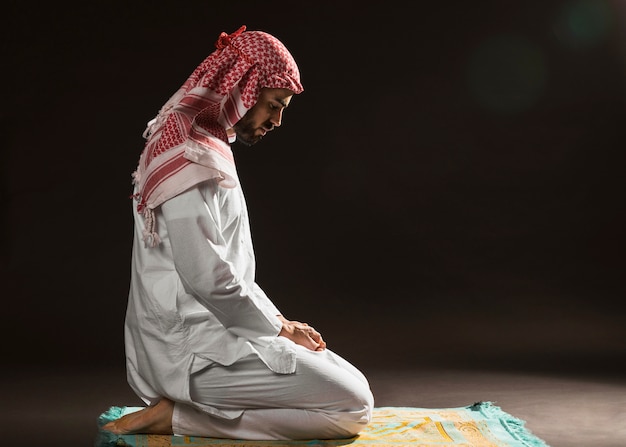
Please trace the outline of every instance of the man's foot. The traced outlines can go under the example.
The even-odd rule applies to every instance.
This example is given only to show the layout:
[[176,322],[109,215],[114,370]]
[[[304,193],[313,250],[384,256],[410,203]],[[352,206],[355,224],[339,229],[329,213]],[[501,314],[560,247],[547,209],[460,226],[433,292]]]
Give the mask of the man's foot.
[[118,419],[105,424],[102,429],[119,435],[140,433],[145,434],[173,434],[172,427],[172,417],[174,406],[174,402],[164,398],[162,398],[156,405],[148,407],[139,411],[127,414]]

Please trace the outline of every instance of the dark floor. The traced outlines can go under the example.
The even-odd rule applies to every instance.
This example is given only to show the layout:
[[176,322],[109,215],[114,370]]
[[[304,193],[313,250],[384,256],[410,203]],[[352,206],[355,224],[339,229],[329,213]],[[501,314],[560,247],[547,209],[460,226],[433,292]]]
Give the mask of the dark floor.
[[[626,447],[626,377],[594,373],[579,374],[550,372],[531,372],[464,369],[438,367],[432,368],[381,370],[373,368],[362,368],[369,378],[378,406],[407,406],[434,408],[465,406],[480,400],[491,401],[513,415],[526,421],[526,427],[553,447]],[[126,386],[124,371],[119,368],[106,371],[32,371],[27,374],[4,375],[0,388],[3,411],[0,428],[4,445],[55,446],[93,446],[96,432],[96,417],[111,405],[142,405]]]

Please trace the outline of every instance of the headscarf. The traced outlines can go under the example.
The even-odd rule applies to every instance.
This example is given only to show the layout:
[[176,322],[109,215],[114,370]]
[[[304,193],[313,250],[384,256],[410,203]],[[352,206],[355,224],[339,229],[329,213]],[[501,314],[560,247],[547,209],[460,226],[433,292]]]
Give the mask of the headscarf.
[[262,88],[286,88],[298,94],[303,91],[298,68],[291,54],[279,40],[270,34],[259,31],[246,31],[245,25],[230,35],[222,32],[215,44],[216,48],[192,73],[181,87],[165,104],[154,119],[149,122],[144,133],[146,144],[140,158],[137,170],[133,174],[136,191],[133,196],[137,202],[137,211],[144,216],[144,240],[148,246],[156,246],[161,241],[156,231],[153,210],[165,201],[206,180],[217,179],[220,185],[227,188],[236,187],[238,183],[233,155],[229,144],[236,140],[232,128],[257,101]]

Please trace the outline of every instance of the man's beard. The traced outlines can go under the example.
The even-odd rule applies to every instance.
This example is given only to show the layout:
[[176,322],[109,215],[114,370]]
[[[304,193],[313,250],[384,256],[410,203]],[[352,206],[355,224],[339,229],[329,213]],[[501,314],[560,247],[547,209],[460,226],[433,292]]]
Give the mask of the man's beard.
[[246,146],[251,146],[258,142],[262,138],[254,135],[256,130],[250,123],[246,123],[243,119],[235,124],[234,128],[236,135],[236,140],[242,144]]

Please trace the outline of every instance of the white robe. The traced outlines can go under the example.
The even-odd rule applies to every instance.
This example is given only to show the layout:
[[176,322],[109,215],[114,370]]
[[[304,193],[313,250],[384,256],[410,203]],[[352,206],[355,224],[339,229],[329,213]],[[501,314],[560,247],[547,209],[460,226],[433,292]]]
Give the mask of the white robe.
[[202,183],[167,201],[155,210],[156,228],[162,242],[154,248],[143,244],[143,220],[136,210],[131,282],[125,328],[128,381],[135,392],[146,404],[153,404],[164,396],[176,402],[172,424],[175,434],[227,437],[242,439],[288,439],[348,437],[357,433],[369,422],[374,403],[367,379],[355,367],[328,349],[321,352],[310,351],[283,337],[277,337],[283,325],[277,316],[280,312],[255,282],[255,262],[245,200],[240,186],[233,188],[221,188],[215,179]]
[[[214,181],[207,181],[166,202],[155,210],[156,228],[162,241],[157,247],[146,247],[142,241],[143,219],[134,211],[135,225],[131,281],[125,328],[126,352],[129,384],[148,405],[163,396],[176,401],[192,403],[189,394],[189,375],[213,362],[228,365],[255,352],[273,372],[287,374],[295,371],[295,353],[293,345],[287,339],[277,336],[283,326],[277,317],[280,312],[255,282],[255,262],[245,200],[241,188],[222,188]],[[218,414],[219,410],[202,406],[204,410]]]

